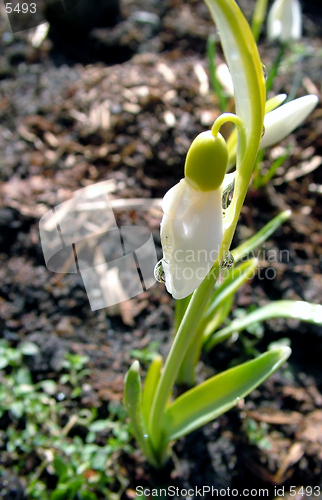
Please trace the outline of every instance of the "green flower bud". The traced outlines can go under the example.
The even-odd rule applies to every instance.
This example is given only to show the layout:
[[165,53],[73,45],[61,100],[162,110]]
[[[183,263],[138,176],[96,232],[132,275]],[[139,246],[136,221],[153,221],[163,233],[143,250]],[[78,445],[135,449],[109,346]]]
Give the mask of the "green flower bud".
[[188,182],[196,189],[207,192],[218,189],[222,183],[226,172],[228,161],[228,152],[226,142],[220,133],[215,137],[210,130],[200,133],[192,143],[188,151],[185,164],[185,176]]

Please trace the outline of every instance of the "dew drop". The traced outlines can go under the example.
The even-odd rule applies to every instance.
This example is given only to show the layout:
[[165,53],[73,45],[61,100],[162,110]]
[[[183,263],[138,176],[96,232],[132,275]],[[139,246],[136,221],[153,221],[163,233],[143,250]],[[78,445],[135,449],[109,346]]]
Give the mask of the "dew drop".
[[265,126],[263,125],[262,133],[261,137],[263,137],[265,133]]
[[154,269],[154,276],[157,281],[161,283],[165,283],[165,276],[163,268],[163,259],[161,259],[156,265]]
[[221,268],[224,269],[229,269],[233,266],[234,262],[234,259],[231,253],[229,252],[228,251],[225,257],[221,263]]
[[148,438],[148,434],[144,434],[143,436],[146,440]]
[[234,179],[231,184],[229,184],[223,192],[222,199],[222,207],[225,211],[230,205],[233,197],[235,184],[235,179]]
[[265,82],[267,81],[268,73],[266,66],[262,63],[262,70]]

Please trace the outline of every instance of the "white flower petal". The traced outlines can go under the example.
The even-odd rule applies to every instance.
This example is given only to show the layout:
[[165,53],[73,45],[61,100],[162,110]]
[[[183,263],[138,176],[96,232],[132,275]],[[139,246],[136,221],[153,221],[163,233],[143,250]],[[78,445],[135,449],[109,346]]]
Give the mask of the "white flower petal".
[[163,206],[164,214],[161,224],[161,239],[163,251],[163,268],[165,275],[165,282],[168,292],[172,294],[175,299],[182,299],[194,291],[205,278],[216,259],[221,245],[223,229],[222,206],[222,192],[221,188],[213,191],[205,192],[194,189],[185,178],[178,183],[165,195]]
[[236,175],[236,171],[234,171],[234,172],[226,174],[223,181],[222,187],[223,191],[234,181]]
[[300,4],[298,0],[275,0],[269,12],[267,26],[267,31],[268,39],[273,40],[278,39],[283,42],[288,42],[292,40],[300,40],[302,33],[302,16]]
[[294,131],[307,117],[311,113],[318,103],[318,97],[314,95],[307,95],[287,103],[272,111],[265,115],[264,122],[265,132],[260,144],[260,149],[263,149],[281,141]]

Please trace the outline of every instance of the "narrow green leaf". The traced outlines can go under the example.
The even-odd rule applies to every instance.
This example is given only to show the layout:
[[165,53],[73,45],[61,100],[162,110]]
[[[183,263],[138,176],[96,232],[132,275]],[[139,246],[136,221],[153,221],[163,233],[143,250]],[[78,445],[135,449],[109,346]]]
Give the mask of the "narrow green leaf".
[[175,309],[174,322],[175,332],[177,332],[180,326],[181,322],[183,318],[192,296],[192,294],[191,294],[186,297],[182,299],[176,300],[175,305]]
[[255,359],[230,369],[215,376],[196,387],[179,396],[165,412],[162,423],[166,441],[168,442],[183,436],[214,419],[234,406],[240,398],[243,398],[259,385],[275,371],[289,356],[291,351],[287,346],[279,349],[269,351]]
[[209,325],[209,323],[212,319],[213,315],[217,308],[221,306],[229,297],[233,297],[237,290],[249,279],[253,277],[258,264],[258,260],[254,258],[243,262],[240,266],[231,268],[228,273],[225,280],[223,281],[215,291],[205,312],[203,321],[205,322],[206,336],[214,331]]
[[31,342],[23,342],[19,347],[20,352],[25,355],[35,355],[40,352],[40,350],[38,346],[35,343]]
[[7,357],[0,355],[0,370],[7,367],[9,363],[9,359]]
[[101,420],[103,419],[99,420],[97,420],[91,423],[88,429],[89,429],[90,432],[101,432],[105,430],[110,429],[112,428],[114,424],[108,419]]
[[54,380],[50,380],[48,379],[42,381],[38,384],[43,390],[45,392],[50,395],[54,395],[56,393],[57,389],[57,384]]
[[279,94],[267,100],[265,106],[265,114],[266,114],[280,106],[285,100],[287,96],[287,95],[283,93],[284,94]]
[[253,183],[256,188],[260,188],[267,184],[275,174],[279,167],[281,167],[290,154],[290,150],[291,149],[287,148],[286,153],[282,155],[278,158],[274,160],[274,161],[269,168],[265,175],[258,175],[260,176],[254,178]]
[[68,467],[61,457],[60,458],[57,454],[54,458],[53,462],[53,466],[56,474],[58,476],[59,480],[63,481],[67,476],[68,474]]
[[152,361],[147,373],[143,390],[142,397],[142,412],[145,423],[148,424],[150,415],[151,408],[154,397],[158,383],[160,378],[163,359],[161,355],[156,355]]
[[230,325],[218,331],[214,334],[206,345],[205,349],[208,351],[212,349],[216,344],[230,337],[234,332],[238,332],[245,329],[255,322],[261,322],[270,319],[280,317],[300,320],[306,322],[322,325],[322,305],[309,303],[304,301],[296,301],[282,300],[280,301],[276,301],[259,308],[248,314],[240,318],[235,319]]
[[262,26],[266,16],[268,0],[257,0],[255,4],[255,6],[252,19],[251,26],[255,41],[257,42],[261,32]]
[[210,78],[213,88],[218,98],[220,110],[223,112],[226,110],[227,104],[226,98],[225,98],[222,87],[220,83],[217,78],[216,71],[216,40],[214,36],[210,35],[207,42],[207,50]]
[[273,64],[268,73],[268,77],[266,83],[266,91],[268,92],[272,87],[274,83],[274,81],[278,73],[280,65],[283,59],[284,54],[287,47],[287,44],[284,43],[280,45],[280,47],[279,52]]
[[268,223],[259,231],[245,242],[231,252],[234,258],[235,262],[239,261],[244,257],[251,253],[254,249],[266,241],[269,236],[284,222],[291,216],[291,210],[287,210],[282,212],[274,218]]
[[140,363],[136,360],[131,366],[127,373],[125,378],[124,397],[124,404],[130,419],[134,435],[145,456],[148,458],[149,462],[156,465],[149,443],[149,439],[143,417],[141,408],[142,402],[142,396],[141,381],[139,371]]
[[21,401],[17,401],[13,403],[12,403],[10,407],[10,411],[13,415],[14,417],[18,419],[21,418],[24,413],[25,409],[24,405]]

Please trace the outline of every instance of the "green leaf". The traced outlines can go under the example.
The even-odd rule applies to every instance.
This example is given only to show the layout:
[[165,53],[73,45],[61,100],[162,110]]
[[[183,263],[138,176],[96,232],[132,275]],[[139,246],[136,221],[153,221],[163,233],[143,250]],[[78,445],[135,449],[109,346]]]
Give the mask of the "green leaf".
[[38,346],[34,343],[32,342],[23,342],[19,347],[20,352],[24,355],[36,355],[40,350]]
[[48,380],[44,380],[39,383],[40,387],[44,390],[43,391],[50,395],[54,395],[56,393],[57,389],[57,385],[55,381],[47,379]]
[[90,491],[87,491],[83,490],[78,492],[78,496],[80,500],[97,500],[97,495],[94,493]]
[[168,442],[183,436],[214,419],[234,406],[240,398],[243,398],[259,385],[275,371],[289,357],[291,350],[287,347],[275,350],[271,350],[251,361],[242,364],[219,374],[211,378],[200,385],[186,392],[175,400],[165,411],[162,423],[165,439]]
[[212,349],[216,344],[230,337],[234,332],[238,332],[245,329],[255,322],[260,322],[274,318],[280,317],[300,320],[306,322],[322,325],[322,305],[309,303],[304,301],[296,301],[282,300],[280,301],[276,301],[259,308],[248,314],[240,318],[235,319],[230,325],[218,331],[214,334],[206,345],[205,349],[208,351]]
[[68,492],[68,485],[63,485],[65,484],[61,485],[58,485],[56,489],[52,492],[50,496],[50,500],[66,500],[70,498],[71,497],[67,496]]
[[103,449],[102,449],[98,451],[97,451],[92,458],[91,463],[91,467],[95,470],[103,471],[105,469],[107,460],[109,453]]
[[89,431],[86,436],[85,442],[89,444],[94,442],[96,438],[96,433],[92,431]]
[[221,112],[225,111],[227,106],[227,102],[223,92],[222,86],[221,85],[217,78],[216,71],[216,39],[214,35],[209,35],[207,43],[207,50],[209,69],[211,83],[214,90],[218,98],[220,108]]
[[278,215],[274,218],[268,223],[259,231],[245,242],[231,252],[234,258],[234,261],[237,262],[249,254],[257,247],[266,241],[269,236],[274,233],[277,228],[291,216],[291,210],[286,210]]
[[124,397],[124,404],[130,419],[134,435],[139,445],[151,464],[156,464],[149,442],[149,437],[147,432],[147,428],[144,422],[141,406],[142,404],[142,396],[141,381],[139,371],[140,363],[136,360],[131,366],[127,373],[125,378]]
[[145,423],[148,424],[149,420],[150,412],[153,400],[160,377],[163,359],[159,354],[152,361],[147,373],[146,377],[143,391],[142,396],[142,412]]
[[104,420],[97,420],[92,423],[89,427],[89,431],[94,432],[99,432],[103,431],[107,429],[112,429],[110,428],[114,425],[113,424],[110,420],[106,419]]
[[59,479],[59,480],[63,481],[68,475],[68,467],[61,457],[57,456],[55,456],[53,462],[53,466],[56,474]]
[[2,355],[0,355],[0,370],[8,366],[9,362],[8,358]]
[[59,382],[60,384],[64,385],[68,383],[70,379],[70,375],[68,374],[64,374],[60,377]]
[[268,77],[266,81],[266,90],[267,92],[271,89],[275,79],[278,73],[280,65],[283,59],[284,54],[287,47],[287,43],[282,43],[280,46],[279,51],[268,73]]
[[262,26],[266,16],[268,0],[257,0],[255,4],[251,25],[255,41],[257,42],[261,32]]
[[18,401],[13,403],[12,404],[10,407],[10,411],[14,416],[14,417],[18,419],[21,418],[24,412],[24,404],[21,402]]
[[279,94],[275,96],[274,96],[266,101],[265,108],[265,114],[266,114],[280,106],[285,100],[287,96],[286,94]]
[[287,148],[285,154],[282,155],[273,162],[270,166],[267,172],[263,175],[259,175],[254,177],[253,182],[254,187],[259,188],[260,188],[267,184],[275,174],[277,170],[281,167],[290,154],[290,148]]
[[27,367],[20,367],[17,372],[15,377],[16,381],[17,384],[22,385],[22,384],[31,385],[32,383],[32,379],[31,374]]
[[[202,321],[204,326],[204,336],[206,340],[215,330],[219,326],[216,320],[213,316],[216,311],[219,307],[223,307],[227,300],[232,299],[239,288],[249,279],[253,278],[258,264],[258,259],[250,259],[237,267],[231,268],[227,277],[215,291],[206,310]],[[226,316],[221,318],[222,322],[230,312],[230,308],[227,312]]]

